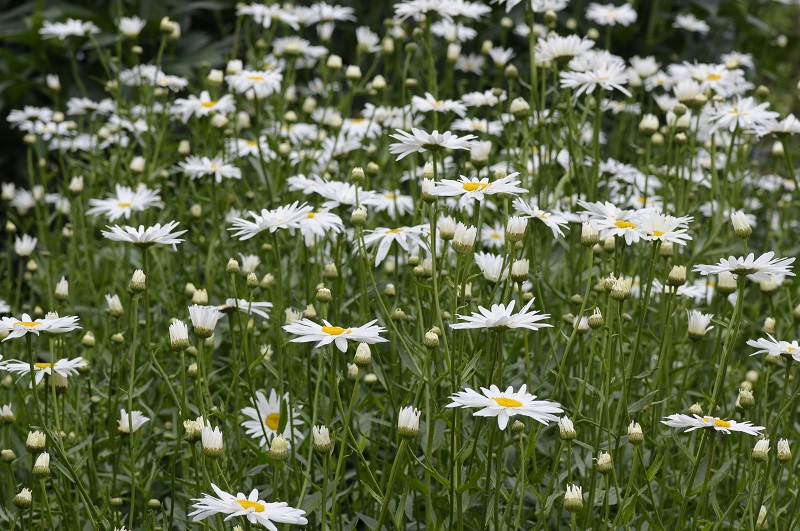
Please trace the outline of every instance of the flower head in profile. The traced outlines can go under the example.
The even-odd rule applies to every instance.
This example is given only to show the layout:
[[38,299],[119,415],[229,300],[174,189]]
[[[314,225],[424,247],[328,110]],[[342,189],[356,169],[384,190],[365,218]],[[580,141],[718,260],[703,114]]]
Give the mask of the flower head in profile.
[[185,230],[172,232],[179,225],[179,221],[172,221],[162,226],[160,223],[150,227],[139,225],[138,229],[130,226],[122,226],[116,225],[107,227],[110,231],[100,231],[104,237],[113,241],[129,242],[140,248],[146,248],[156,244],[171,245],[176,249],[176,245],[184,241],[178,237],[188,232]]
[[753,252],[746,256],[722,258],[716,265],[697,265],[693,270],[703,275],[727,273],[735,275],[746,275],[750,280],[757,282],[773,280],[777,276],[796,276],[791,271],[791,264],[795,261],[795,257],[774,259],[775,252],[770,251],[756,258]]
[[[40,362],[34,363],[35,378],[34,379],[37,385],[47,376],[55,374],[65,378],[78,374],[78,369],[85,367],[88,363],[81,357],[73,359],[63,358],[53,363],[47,362]],[[31,366],[27,361],[9,360],[2,365],[3,370],[23,376],[29,374]]]
[[624,86],[628,81],[628,73],[625,65],[617,62],[606,61],[590,69],[583,71],[565,71],[560,74],[562,88],[572,88],[577,89],[575,92],[575,99],[583,94],[592,94],[597,87],[606,90],[611,90],[616,89],[630,98],[631,94]]
[[221,183],[223,178],[234,179],[241,179],[242,174],[240,169],[234,165],[227,163],[219,156],[213,158],[194,156],[188,156],[185,161],[178,163],[178,168],[192,179],[196,179],[206,176],[213,176],[217,184]]
[[751,355],[755,355],[763,353],[773,357],[777,357],[782,355],[791,356],[796,360],[800,360],[800,344],[795,340],[790,342],[775,339],[772,335],[767,334],[769,339],[764,338],[760,338],[756,340],[748,340],[746,345],[759,349]]
[[440,134],[438,130],[428,133],[421,129],[413,128],[411,133],[398,129],[396,134],[390,136],[400,142],[390,144],[390,153],[399,155],[397,160],[400,160],[412,153],[421,153],[427,151],[433,151],[443,149],[457,149],[468,150],[470,147],[470,141],[477,137],[471,134],[460,137],[457,136],[448,131]]
[[129,219],[132,212],[143,211],[153,206],[161,206],[161,200],[158,190],[150,190],[141,182],[137,187],[135,191],[129,187],[117,184],[115,195],[106,199],[89,199],[89,204],[93,206],[85,214],[94,216],[102,214],[106,216],[112,222],[121,217]]
[[38,335],[42,332],[53,334],[59,334],[82,328],[78,324],[78,316],[68,316],[60,317],[54,313],[49,313],[43,318],[33,320],[29,314],[25,313],[20,320],[13,317],[3,317],[0,321],[0,331],[6,331],[10,333],[3,341],[24,336],[28,333],[32,333]]
[[266,502],[260,499],[258,490],[253,489],[248,496],[241,492],[234,496],[224,491],[212,483],[211,486],[217,497],[204,493],[202,498],[194,499],[193,511],[187,515],[197,522],[216,515],[227,515],[225,520],[237,517],[245,517],[250,524],[260,524],[270,531],[278,531],[277,523],[303,525],[307,524],[307,520],[304,516],[306,511],[289,507],[286,502]]
[[70,18],[65,22],[55,22],[45,21],[39,30],[39,34],[45,39],[57,38],[62,41],[71,36],[82,37],[92,34],[100,33],[100,29],[93,23]]
[[282,327],[286,332],[297,335],[291,342],[312,342],[317,341],[316,348],[333,343],[342,352],[347,352],[347,341],[371,344],[389,341],[379,335],[387,329],[375,324],[378,320],[373,320],[361,326],[348,328],[334,326],[324,319],[322,326],[306,318],[305,318]]
[[395,242],[407,253],[411,253],[421,247],[427,247],[423,238],[427,233],[430,228],[426,225],[416,225],[418,226],[390,228],[384,227],[378,227],[373,230],[366,231],[363,240],[365,246],[377,246],[377,250],[375,258],[375,266],[378,266],[387,256],[392,243]]
[[518,415],[526,416],[546,425],[550,422],[556,422],[560,419],[555,415],[563,412],[560,404],[555,402],[540,400],[536,400],[536,396],[527,392],[526,386],[524,383],[516,393],[510,385],[503,393],[496,385],[491,385],[489,389],[481,388],[481,394],[469,388],[456,393],[450,398],[454,401],[447,405],[448,408],[458,407],[467,408],[482,408],[474,413],[475,416],[488,417],[497,417],[498,426],[501,430],[505,429],[511,417]]
[[243,241],[249,239],[266,230],[273,233],[280,229],[296,229],[300,227],[302,221],[308,218],[309,213],[313,212],[313,207],[305,203],[301,204],[296,201],[290,205],[282,206],[272,210],[264,209],[259,213],[252,211],[247,212],[253,221],[242,218],[237,218],[232,221],[233,226],[227,230],[236,231],[233,235]]
[[552,327],[552,325],[539,322],[549,318],[550,314],[541,314],[537,311],[529,311],[535,299],[533,297],[518,313],[512,313],[515,304],[513,300],[506,305],[498,304],[493,304],[490,309],[479,307],[479,312],[473,312],[472,316],[456,315],[462,322],[451,324],[452,329],[482,329],[501,330],[523,328],[534,330],[546,327]]
[[586,13],[587,19],[603,26],[612,26],[616,25],[627,26],[637,21],[637,13],[631,5],[626,3],[619,6],[612,4],[601,4],[594,2],[588,5]]
[[522,181],[514,178],[519,175],[518,171],[491,182],[486,178],[478,179],[477,177],[469,178],[461,175],[459,180],[444,179],[440,182],[436,184],[431,192],[431,195],[443,197],[460,197],[459,204],[462,205],[472,200],[483,201],[486,195],[491,195],[504,193],[511,194],[528,193],[527,189],[516,186]]
[[141,411],[133,411],[129,414],[125,409],[120,409],[120,418],[118,421],[118,431],[123,434],[131,434],[137,431],[146,423],[150,420],[149,418],[144,416]]
[[674,414],[664,418],[661,423],[671,427],[682,428],[688,428],[684,431],[688,432],[703,428],[708,428],[728,434],[732,432],[740,432],[758,436],[765,428],[762,426],[754,426],[750,421],[742,422],[738,422],[734,420],[725,420],[715,417],[696,415]]
[[[291,409],[291,416],[286,410],[289,406],[289,393],[285,393],[282,401],[278,396],[276,390],[272,389],[268,397],[260,391],[255,392],[255,402],[250,401],[254,407],[246,407],[241,410],[242,415],[250,419],[245,421],[241,424],[246,430],[247,435],[259,441],[260,446],[266,448],[268,444],[276,436],[280,435],[290,443],[301,441],[304,437],[302,432],[297,428],[303,424],[297,409]],[[287,415],[283,431],[280,430],[282,415]]]

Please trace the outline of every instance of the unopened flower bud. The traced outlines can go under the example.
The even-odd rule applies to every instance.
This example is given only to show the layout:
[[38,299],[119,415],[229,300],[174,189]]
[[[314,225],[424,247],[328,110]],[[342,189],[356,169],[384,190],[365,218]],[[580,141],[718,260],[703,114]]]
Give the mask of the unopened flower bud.
[[132,276],[132,278],[129,284],[129,289],[134,293],[139,293],[143,292],[146,288],[146,277],[142,270],[136,270]]
[[613,462],[611,457],[608,452],[600,452],[596,460],[595,465],[596,470],[602,474],[606,474],[610,472],[613,468]]
[[792,459],[792,455],[791,450],[787,439],[780,439],[777,446],[777,458],[779,462],[784,463]]
[[632,421],[628,428],[628,442],[633,445],[641,444],[644,440],[644,436],[643,431],[640,425],[634,421]]
[[360,367],[364,367],[369,365],[372,361],[371,351],[369,345],[366,343],[359,343],[353,360],[356,365]]
[[754,461],[759,462],[764,462],[767,460],[769,449],[769,439],[761,439],[756,442],[751,455]]

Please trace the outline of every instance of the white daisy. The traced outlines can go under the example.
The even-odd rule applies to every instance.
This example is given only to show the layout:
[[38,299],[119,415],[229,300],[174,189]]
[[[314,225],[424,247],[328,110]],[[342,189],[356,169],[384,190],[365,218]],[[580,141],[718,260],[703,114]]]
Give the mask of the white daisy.
[[737,275],[745,274],[751,281],[760,282],[764,280],[771,280],[776,276],[784,275],[789,276],[796,276],[789,270],[796,257],[774,259],[774,252],[770,251],[762,255],[756,259],[754,253],[750,253],[746,258],[742,256],[738,257],[731,256],[721,259],[717,265],[696,265],[692,271],[699,272],[703,275],[726,273]]
[[23,313],[21,319],[17,319],[13,317],[4,317],[0,319],[0,331],[6,331],[10,333],[3,341],[15,338],[22,337],[28,333],[32,333],[38,335],[42,332],[53,334],[65,333],[77,329],[82,328],[78,324],[78,316],[68,316],[60,317],[54,313],[48,313],[45,318],[41,318],[33,320],[28,313]]
[[291,424],[287,417],[283,431],[279,431],[282,414],[288,414],[284,408],[289,406],[289,393],[285,393],[282,400],[280,400],[275,389],[271,389],[269,399],[260,391],[255,392],[256,397],[255,402],[250,402],[256,407],[246,407],[241,410],[242,415],[251,419],[245,421],[241,424],[246,430],[246,434],[253,438],[258,440],[261,447],[266,448],[273,438],[280,435],[290,443],[295,442],[299,443],[304,437],[302,432],[297,428],[303,424],[297,410],[293,408],[291,412]]
[[709,25],[704,21],[698,18],[689,12],[688,14],[681,14],[677,15],[671,27],[685,30],[703,35],[707,34],[710,30]]
[[254,488],[247,497],[241,492],[234,496],[222,490],[212,483],[211,485],[218,498],[205,494],[200,498],[194,499],[195,503],[192,506],[194,511],[188,514],[196,522],[220,514],[228,515],[225,520],[240,516],[244,517],[252,524],[261,524],[270,531],[279,531],[274,522],[299,525],[306,525],[308,520],[304,517],[305,511],[289,507],[286,502],[272,502],[268,503],[259,499],[258,491]]
[[564,88],[572,88],[577,89],[575,93],[575,99],[584,93],[591,94],[598,87],[607,90],[617,89],[630,98],[631,94],[623,85],[627,84],[628,76],[625,65],[615,62],[606,62],[591,69],[584,71],[568,71],[560,73],[561,85]]
[[468,150],[470,141],[474,139],[474,135],[466,135],[462,137],[457,136],[448,131],[441,134],[435,129],[431,134],[421,129],[413,128],[411,133],[398,129],[396,134],[389,136],[399,141],[398,143],[390,144],[390,153],[395,154],[399,154],[397,160],[400,160],[412,153],[421,153],[428,150],[451,149],[457,149]]
[[535,203],[529,203],[520,198],[516,198],[512,204],[515,209],[524,214],[523,218],[535,219],[541,221],[552,230],[554,237],[564,237],[564,233],[562,229],[567,228],[568,220],[564,215],[558,212],[549,213],[543,210]]
[[482,201],[486,195],[491,195],[503,193],[512,194],[526,193],[529,191],[524,188],[517,186],[521,181],[514,178],[519,175],[519,172],[514,172],[505,177],[490,182],[487,176],[481,179],[476,177],[470,178],[462,175],[459,180],[444,179],[435,185],[430,194],[442,197],[453,197],[460,196],[459,203],[461,205],[473,200]]
[[70,18],[65,22],[56,22],[44,21],[42,26],[39,30],[39,34],[45,39],[50,39],[55,37],[62,41],[71,36],[77,36],[82,37],[91,34],[99,33],[100,29],[92,22],[87,22]]
[[15,236],[14,245],[14,249],[16,254],[21,257],[26,257],[30,256],[35,249],[38,243],[38,239],[26,234],[21,237]]
[[637,21],[637,13],[631,5],[626,3],[619,6],[611,4],[601,4],[592,2],[588,7],[586,14],[587,19],[603,26],[612,26],[616,25],[627,26]]
[[276,93],[280,93],[283,76],[279,71],[269,70],[256,71],[252,70],[243,70],[238,73],[226,76],[225,79],[232,91],[241,94],[250,94],[254,95],[256,99],[264,99]]
[[761,338],[757,340],[748,340],[746,345],[760,349],[750,355],[755,355],[763,353],[775,357],[783,355],[790,355],[796,360],[800,360],[800,344],[795,340],[791,342],[779,340],[776,340],[772,335],[768,334],[769,339]]
[[510,385],[503,393],[496,385],[491,385],[489,389],[481,388],[483,396],[470,388],[468,388],[449,397],[454,401],[447,405],[448,408],[458,407],[467,408],[484,408],[475,412],[474,416],[489,417],[497,417],[499,429],[504,430],[508,424],[510,418],[517,415],[527,416],[545,425],[552,421],[556,422],[560,419],[555,415],[564,412],[559,403],[550,401],[536,400],[536,396],[527,392],[527,387],[524,383],[516,393]]
[[[43,379],[47,375],[57,374],[65,378],[78,374],[78,369],[86,366],[87,362],[81,357],[73,359],[63,358],[53,363],[45,362],[40,362],[34,363],[35,379],[37,386]],[[23,376],[30,373],[30,363],[25,361],[9,360],[3,364],[2,368],[9,372]]]
[[116,225],[107,227],[111,231],[100,231],[104,237],[113,241],[119,241],[132,243],[138,247],[145,248],[156,244],[171,245],[176,249],[176,244],[183,242],[185,240],[177,238],[187,232],[187,230],[172,232],[180,223],[177,221],[171,221],[163,226],[158,223],[153,226],[145,228],[144,225],[140,225],[138,229],[130,226],[122,226]]
[[365,231],[364,240],[364,246],[378,246],[375,258],[375,266],[378,266],[387,256],[392,243],[396,242],[402,249],[408,253],[413,253],[421,247],[426,248],[426,244],[423,238],[427,235],[429,228],[426,224],[409,227],[399,227],[392,229],[384,227],[378,227],[373,230]]
[[199,98],[194,95],[189,95],[188,99],[180,98],[176,99],[172,106],[172,110],[173,114],[179,115],[185,124],[192,116],[202,117],[207,116],[213,113],[217,113],[226,115],[235,112],[236,108],[235,102],[232,95],[227,94],[216,100],[212,100],[208,91],[202,91]]
[[306,246],[310,247],[314,242],[315,238],[323,239],[327,234],[338,234],[344,231],[344,225],[342,219],[337,215],[324,209],[321,209],[316,211],[312,211],[307,214],[307,217],[299,222],[299,229],[304,238]]
[[144,416],[141,411],[133,411],[129,414],[125,409],[120,409],[120,418],[118,421],[118,431],[123,434],[129,434],[134,433],[139,430],[142,426],[150,420],[150,418]]
[[323,325],[317,324],[309,319],[305,318],[282,327],[287,332],[299,336],[292,339],[291,342],[301,343],[317,341],[316,348],[333,343],[342,353],[347,351],[347,340],[351,341],[372,344],[389,341],[379,335],[387,330],[376,324],[377,318],[361,326],[345,328],[333,325],[329,322],[323,319]]
[[460,117],[465,117],[467,106],[459,100],[438,100],[431,94],[426,92],[424,98],[417,96],[413,96],[411,104],[414,111],[419,112],[433,112],[446,113],[451,111]]
[[750,421],[742,422],[738,422],[734,420],[725,420],[715,417],[703,416],[695,415],[691,416],[683,414],[674,414],[664,418],[661,423],[671,427],[682,428],[688,428],[684,431],[688,432],[703,428],[710,428],[728,434],[734,431],[746,433],[750,435],[758,436],[765,428],[761,426],[754,426]]
[[177,167],[185,174],[195,179],[208,175],[213,175],[217,183],[221,183],[224,178],[242,179],[241,169],[232,164],[226,164],[220,155],[213,158],[205,157],[193,156],[186,157],[186,160],[178,163]]
[[101,214],[106,215],[109,221],[114,221],[123,216],[128,220],[132,212],[137,211],[143,211],[153,206],[161,207],[162,205],[158,190],[149,190],[144,183],[140,183],[137,187],[135,192],[129,187],[117,184],[116,187],[116,195],[107,199],[89,199],[89,204],[93,206],[85,214],[97,216]]
[[301,221],[308,218],[309,213],[314,209],[306,203],[300,204],[296,201],[290,205],[281,206],[273,210],[262,209],[260,214],[253,211],[247,213],[253,220],[252,222],[243,218],[236,218],[231,222],[233,226],[227,230],[236,231],[233,235],[242,240],[246,240],[252,238],[261,232],[267,230],[272,234],[279,229],[295,229],[300,228]]
[[473,312],[471,316],[457,315],[460,320],[466,322],[454,323],[449,326],[454,329],[484,329],[501,330],[523,328],[536,331],[541,328],[552,327],[552,325],[538,322],[550,318],[550,314],[541,314],[537,311],[529,311],[535,299],[533,298],[517,313],[512,313],[515,304],[513,300],[506,305],[498,304],[493,304],[489,310],[481,306],[478,307],[479,312]]

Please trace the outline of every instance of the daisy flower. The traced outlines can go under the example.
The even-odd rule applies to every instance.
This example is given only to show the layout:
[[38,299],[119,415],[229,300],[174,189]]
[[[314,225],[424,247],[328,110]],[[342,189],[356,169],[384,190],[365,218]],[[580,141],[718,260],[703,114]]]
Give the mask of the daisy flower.
[[379,335],[387,330],[376,324],[377,319],[371,321],[362,326],[347,328],[335,326],[323,319],[323,325],[318,324],[304,317],[304,319],[282,327],[286,332],[300,336],[291,340],[291,342],[301,343],[318,341],[315,348],[333,343],[342,352],[347,352],[347,340],[351,341],[372,344],[389,341]]
[[180,170],[191,178],[196,179],[208,175],[213,175],[217,183],[221,183],[224,178],[230,178],[241,179],[242,175],[239,168],[231,164],[226,164],[222,158],[218,156],[213,158],[194,156],[189,156],[186,160],[181,162],[177,165]]
[[412,153],[421,153],[429,150],[432,151],[443,149],[457,149],[468,150],[470,141],[477,137],[471,134],[460,137],[457,136],[448,131],[441,134],[435,129],[431,134],[419,128],[412,128],[411,134],[398,128],[396,134],[389,136],[399,141],[398,143],[390,144],[390,153],[399,155],[397,159],[398,161]]
[[255,402],[250,401],[255,407],[246,407],[241,410],[242,415],[251,419],[242,422],[241,426],[246,429],[246,434],[259,441],[260,446],[266,448],[273,438],[280,435],[291,444],[293,440],[299,442],[304,438],[303,434],[297,427],[303,424],[296,409],[292,407],[291,414],[291,422],[286,421],[284,430],[280,433],[281,415],[287,412],[282,410],[283,403],[289,408],[289,393],[285,393],[281,401],[275,389],[271,389],[268,399],[262,391],[256,391]]
[[689,337],[693,339],[699,339],[705,336],[707,332],[715,327],[709,325],[714,316],[713,314],[705,314],[697,310],[687,310],[688,332]]
[[760,338],[756,340],[748,340],[746,345],[760,349],[750,355],[755,355],[764,353],[770,356],[776,357],[782,355],[790,355],[796,360],[800,360],[800,346],[796,340],[791,342],[776,340],[772,335],[768,334],[769,339],[764,338]]
[[[493,226],[484,223],[481,233],[481,240],[484,246],[485,247],[502,248],[505,243],[505,227],[499,222],[495,222]],[[454,238],[454,242],[461,240],[457,238]],[[462,225],[462,230],[466,230],[466,227]]]
[[424,98],[417,96],[413,96],[411,104],[414,111],[419,112],[433,112],[446,113],[451,111],[460,117],[465,117],[467,106],[459,100],[438,100],[431,94],[426,92]]
[[526,386],[524,383],[516,393],[510,385],[503,393],[496,385],[491,385],[489,389],[481,388],[483,396],[469,387],[449,397],[454,401],[447,405],[448,408],[458,407],[467,408],[484,408],[475,412],[474,416],[487,417],[497,417],[499,429],[504,430],[508,424],[510,418],[517,415],[526,416],[546,425],[551,421],[556,422],[560,419],[555,415],[563,412],[561,405],[556,402],[536,400],[536,396],[527,392]]
[[137,211],[143,211],[153,206],[162,206],[158,190],[151,190],[147,188],[145,184],[141,183],[137,186],[136,191],[129,187],[117,184],[116,187],[116,195],[106,199],[89,199],[89,204],[93,206],[85,214],[96,216],[102,214],[106,216],[109,221],[114,221],[123,216],[128,220],[132,212]]
[[523,214],[522,218],[536,219],[542,222],[553,231],[553,237],[564,237],[564,233],[562,229],[567,228],[568,222],[567,218],[558,212],[550,213],[543,210],[535,203],[529,203],[520,198],[516,198],[512,204],[514,208]]
[[[44,362],[38,362],[34,364],[35,377],[34,379],[37,386],[43,379],[47,375],[57,374],[65,378],[78,374],[78,369],[87,366],[86,361],[81,357],[70,360],[64,357],[54,363]],[[30,373],[30,363],[25,361],[9,360],[4,363],[2,368],[9,372],[23,376]]]
[[526,193],[529,191],[524,188],[517,186],[521,181],[515,178],[520,172],[515,172],[505,177],[490,182],[487,176],[479,180],[477,177],[469,178],[462,175],[459,180],[444,179],[440,182],[436,184],[431,192],[432,195],[443,197],[453,197],[460,196],[459,204],[462,205],[472,200],[482,201],[486,195],[491,195],[503,193],[512,194]]
[[171,244],[175,250],[177,244],[185,240],[177,238],[187,232],[187,230],[172,232],[180,223],[177,221],[171,221],[163,226],[159,223],[146,229],[144,225],[140,225],[138,229],[130,226],[122,226],[116,225],[107,227],[111,231],[100,231],[104,237],[113,241],[119,241],[132,243],[136,246],[142,248],[146,248],[156,244],[168,245]]
[[396,220],[398,216],[402,216],[413,212],[414,205],[412,196],[401,194],[400,190],[381,190],[381,192],[376,194],[367,201],[361,203],[373,207],[374,212],[380,212],[387,211],[392,220]]
[[176,99],[172,106],[172,110],[173,114],[179,115],[184,124],[193,116],[201,117],[208,116],[213,113],[228,114],[235,112],[236,108],[233,96],[227,94],[223,96],[218,100],[212,100],[208,91],[202,91],[200,97],[193,95],[189,95],[188,99],[180,98]]
[[659,240],[663,242],[670,242],[680,245],[684,245],[693,238],[687,234],[687,224],[693,220],[692,216],[678,217],[663,214],[653,209],[649,209],[641,213],[639,227],[645,234],[645,239],[652,241]]
[[408,253],[412,253],[421,247],[425,248],[426,246],[423,236],[427,234],[429,227],[425,225],[419,225],[410,227],[400,227],[392,229],[384,227],[379,227],[373,230],[366,231],[363,240],[365,246],[378,246],[375,258],[375,266],[378,266],[387,256],[392,243],[396,242],[402,249]]
[[672,26],[673,28],[682,29],[703,35],[707,34],[710,30],[709,25],[704,21],[694,16],[694,15],[690,13],[688,14],[680,14],[676,16]]
[[678,428],[687,428],[684,432],[688,432],[703,428],[711,428],[729,435],[732,432],[741,432],[756,436],[760,435],[760,432],[766,428],[762,426],[754,426],[750,421],[742,422],[738,422],[734,420],[725,420],[715,417],[695,415],[691,416],[683,414],[674,414],[664,418],[666,419],[661,422],[668,426]]
[[240,299],[228,298],[225,303],[215,307],[222,313],[228,313],[237,310],[241,311],[247,314],[254,314],[266,319],[270,318],[267,312],[274,305],[270,302],[260,302],[250,301],[246,299]]
[[624,64],[613,62],[605,62],[591,69],[584,71],[568,71],[560,73],[561,83],[562,88],[576,88],[575,98],[578,98],[582,93],[591,94],[598,86],[602,89],[609,90],[615,89],[630,97],[631,93],[622,86],[628,82],[627,70]]
[[238,516],[244,517],[252,524],[261,524],[270,531],[279,531],[274,522],[299,525],[306,525],[308,520],[304,517],[305,511],[289,507],[286,502],[272,502],[268,503],[259,499],[258,490],[253,489],[247,497],[241,491],[235,496],[224,491],[212,483],[211,486],[218,498],[204,493],[202,498],[193,499],[194,503],[192,507],[194,511],[188,514],[196,522],[220,514],[227,515],[225,521]]
[[508,267],[503,269],[504,260],[503,256],[482,252],[474,254],[474,259],[485,279],[489,282],[496,283],[508,276]]
[[283,78],[282,74],[278,71],[270,70],[263,71],[243,70],[236,74],[226,76],[225,79],[232,91],[241,94],[253,94],[256,99],[263,99],[281,91],[281,85]]
[[21,320],[13,317],[3,317],[0,321],[0,331],[6,331],[11,333],[2,341],[5,341],[14,338],[22,337],[28,333],[32,333],[38,335],[42,332],[53,334],[65,333],[82,327],[77,325],[79,317],[75,316],[68,316],[60,317],[54,313],[49,313],[43,318],[32,320],[29,314],[23,312]]
[[334,234],[338,234],[345,230],[342,219],[337,215],[324,209],[314,211],[307,213],[307,217],[299,222],[299,228],[307,247],[312,247],[315,238],[323,238],[329,233]]
[[62,41],[71,36],[83,37],[92,34],[100,33],[100,29],[92,22],[87,22],[70,18],[65,22],[53,22],[45,21],[39,30],[39,34],[45,39],[57,38]]
[[26,257],[31,255],[35,249],[38,243],[38,239],[26,234],[21,237],[15,236],[14,245],[14,249],[16,254],[21,257]]
[[136,15],[132,17],[121,17],[118,22],[118,28],[125,37],[132,38],[137,37],[145,26],[146,22]]
[[637,21],[637,13],[631,5],[626,3],[619,6],[611,4],[590,3],[588,7],[586,14],[587,19],[603,26],[613,26],[618,24],[622,26],[627,26]]
[[575,35],[563,36],[553,35],[537,41],[534,52],[537,65],[542,65],[547,62],[559,61],[565,62],[580,54],[589,50],[594,47],[595,41]]
[[537,311],[529,311],[535,299],[533,298],[517,313],[512,313],[515,304],[513,300],[506,305],[498,304],[493,304],[489,310],[479,305],[478,312],[473,312],[471,316],[457,315],[459,319],[466,322],[454,323],[449,326],[454,329],[488,329],[499,331],[510,329],[525,328],[533,331],[546,327],[553,327],[549,324],[538,322],[550,318],[550,314],[541,314]]
[[760,282],[766,280],[771,280],[776,276],[784,275],[789,276],[796,276],[789,270],[796,257],[774,259],[774,252],[770,251],[755,259],[754,253],[750,253],[746,258],[742,256],[738,257],[731,256],[720,259],[719,263],[714,265],[696,265],[692,271],[699,272],[703,275],[726,273],[737,275],[745,275],[754,282]]
[[261,232],[267,230],[272,234],[279,229],[294,229],[299,228],[302,220],[307,219],[314,208],[305,203],[301,204],[297,201],[290,205],[279,207],[273,210],[262,209],[260,214],[253,211],[247,213],[253,220],[252,222],[243,218],[237,218],[232,221],[233,226],[227,230],[236,231],[233,235],[243,241],[252,238]]
[[756,131],[774,122],[780,115],[776,112],[767,110],[769,106],[769,102],[758,103],[753,97],[737,97],[735,101],[719,103],[709,114],[708,119],[712,124],[710,132],[714,132],[721,129],[725,129],[732,133],[738,128],[744,131]]
[[144,416],[141,411],[133,411],[129,414],[125,409],[120,409],[120,418],[118,421],[118,431],[123,434],[129,434],[134,433],[139,430],[142,426],[150,420],[150,418]]

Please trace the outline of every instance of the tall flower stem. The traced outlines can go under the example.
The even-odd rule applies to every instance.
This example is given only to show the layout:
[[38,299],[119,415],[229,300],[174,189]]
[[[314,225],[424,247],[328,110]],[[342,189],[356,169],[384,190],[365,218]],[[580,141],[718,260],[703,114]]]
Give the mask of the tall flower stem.
[[390,473],[389,480],[383,499],[377,525],[374,529],[383,530],[383,524],[388,513],[390,500],[400,467],[402,466],[404,454],[408,446],[409,442],[406,438],[402,439],[393,463]]

